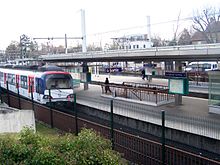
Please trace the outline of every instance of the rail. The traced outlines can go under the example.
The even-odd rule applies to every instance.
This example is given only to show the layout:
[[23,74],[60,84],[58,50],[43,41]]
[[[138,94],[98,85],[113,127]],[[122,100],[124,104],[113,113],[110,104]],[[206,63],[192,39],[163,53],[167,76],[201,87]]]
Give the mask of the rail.
[[133,60],[134,61],[146,59],[149,60],[161,60],[168,59],[172,58],[172,60],[178,59],[187,60],[203,59],[210,60],[217,60],[219,56],[220,44],[206,44],[202,45],[193,45],[179,46],[175,46],[169,47],[171,46],[163,47],[153,47],[145,49],[141,49],[131,50],[130,49],[124,50],[116,50],[98,51],[94,51],[83,53],[82,52],[65,54],[59,55],[61,54],[41,55],[38,60],[53,61],[98,61],[104,61],[112,59],[119,61]]
[[[80,52],[72,54],[73,55],[91,55],[96,54],[96,55],[100,54],[100,55],[104,53],[111,53],[109,54],[120,53],[118,54],[122,53],[137,52],[137,53],[143,51],[151,51],[155,52],[173,50],[173,51],[180,50],[202,50],[213,49],[220,48],[220,44],[218,43],[214,43],[216,44],[209,44],[191,45],[186,45],[170,46],[158,47],[154,47],[143,49],[126,49],[114,50],[96,51],[91,51],[84,53]],[[51,57],[51,55],[43,55],[40,57]],[[54,54],[58,56],[60,54]],[[67,56],[71,54],[65,54]]]
[[[161,105],[169,102],[174,101],[174,95],[168,93],[168,88],[167,86],[152,84],[146,84],[127,82],[122,82],[124,83],[120,85],[112,84],[107,85],[105,84],[101,84],[102,92],[102,94],[108,95],[112,95],[114,97],[118,97],[135,100],[146,102],[150,104],[151,105]],[[111,92],[108,93],[106,88],[107,88],[109,87]]]

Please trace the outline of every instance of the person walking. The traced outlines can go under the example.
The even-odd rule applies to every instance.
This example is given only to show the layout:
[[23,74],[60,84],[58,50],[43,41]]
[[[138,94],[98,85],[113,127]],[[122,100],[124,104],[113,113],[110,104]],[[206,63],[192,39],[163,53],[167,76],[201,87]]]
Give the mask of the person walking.
[[145,70],[144,67],[141,73],[142,73],[142,78],[144,81],[145,77]]
[[109,81],[107,77],[104,84],[105,84],[105,93],[107,93],[109,91],[111,94],[111,91],[109,87]]

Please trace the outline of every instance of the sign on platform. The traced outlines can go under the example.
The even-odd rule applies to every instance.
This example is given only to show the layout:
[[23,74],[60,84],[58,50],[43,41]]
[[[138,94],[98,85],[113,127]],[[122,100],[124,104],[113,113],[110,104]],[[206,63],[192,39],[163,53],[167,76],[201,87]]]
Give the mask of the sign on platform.
[[165,72],[165,76],[170,77],[179,77],[186,78],[187,76],[186,72]]
[[174,94],[180,94],[187,95],[189,92],[188,81],[187,79],[179,78],[172,78],[174,79],[169,79],[169,83],[168,81],[169,87],[169,93]]

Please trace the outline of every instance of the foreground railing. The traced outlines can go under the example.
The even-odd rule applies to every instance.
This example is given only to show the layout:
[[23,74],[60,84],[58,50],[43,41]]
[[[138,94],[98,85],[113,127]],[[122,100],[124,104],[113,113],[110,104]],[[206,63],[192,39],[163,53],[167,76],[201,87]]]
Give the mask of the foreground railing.
[[[209,159],[204,156],[199,154],[195,154],[179,149],[172,147],[168,145],[165,146],[165,159],[162,159],[163,150],[162,149],[162,144],[154,141],[127,133],[114,129],[114,149],[119,152],[123,153],[123,157],[135,163],[142,164],[156,164],[161,165],[159,164],[175,165],[179,164],[186,165],[184,164],[191,165],[196,165],[194,164],[203,165],[209,164],[212,165],[220,165],[219,159],[213,160]],[[35,104],[35,114],[37,119],[52,126],[57,128],[66,131],[76,132],[76,121],[78,121],[78,125],[77,129],[85,128],[91,128],[99,132],[104,136],[108,138],[112,138],[112,131],[110,127],[104,126],[94,122],[81,118],[68,114],[64,113],[60,111],[37,104]],[[22,99],[22,108],[29,109],[32,107],[32,102]],[[17,97],[10,97],[14,107],[18,107],[17,101]],[[114,102],[114,112],[117,108],[118,104],[122,105],[116,99]],[[160,117],[160,111],[155,113]],[[127,104],[127,112],[130,106]],[[7,99],[5,96],[3,100]],[[106,101],[104,99],[100,101]],[[154,113],[152,109],[152,114]],[[87,97],[87,101],[89,100]],[[108,110],[109,113],[109,106]]]

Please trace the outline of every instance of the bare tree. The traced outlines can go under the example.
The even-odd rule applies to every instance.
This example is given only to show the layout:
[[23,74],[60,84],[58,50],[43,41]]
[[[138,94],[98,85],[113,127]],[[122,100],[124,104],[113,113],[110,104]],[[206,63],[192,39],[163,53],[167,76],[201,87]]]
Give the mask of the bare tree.
[[193,17],[193,27],[194,29],[202,34],[206,40],[207,43],[214,43],[219,41],[218,32],[219,34],[220,30],[217,28],[220,27],[220,8],[217,9],[212,7],[205,7],[201,12],[197,10]]
[[181,12],[180,10],[176,24],[176,28],[174,32],[174,36],[173,40],[176,41],[177,41],[177,34],[179,27],[179,23]]
[[179,27],[179,23],[181,12],[180,10],[178,17],[177,18],[175,30],[173,26],[174,34],[173,39],[170,41],[168,45],[171,46],[177,45],[177,34]]
[[15,41],[11,41],[10,45],[8,46],[7,47],[5,52],[6,58],[5,56],[6,59],[4,60],[13,60],[19,57],[20,55],[20,51],[21,53],[20,49],[19,42]]
[[192,43],[191,39],[191,35],[189,31],[185,28],[184,29],[180,34],[180,36],[178,40],[178,45],[190,45]]
[[153,43],[153,47],[157,47],[166,46],[168,45],[168,41],[164,40],[165,39],[162,40],[160,36],[156,35],[154,35],[154,38],[153,36],[151,40]]

